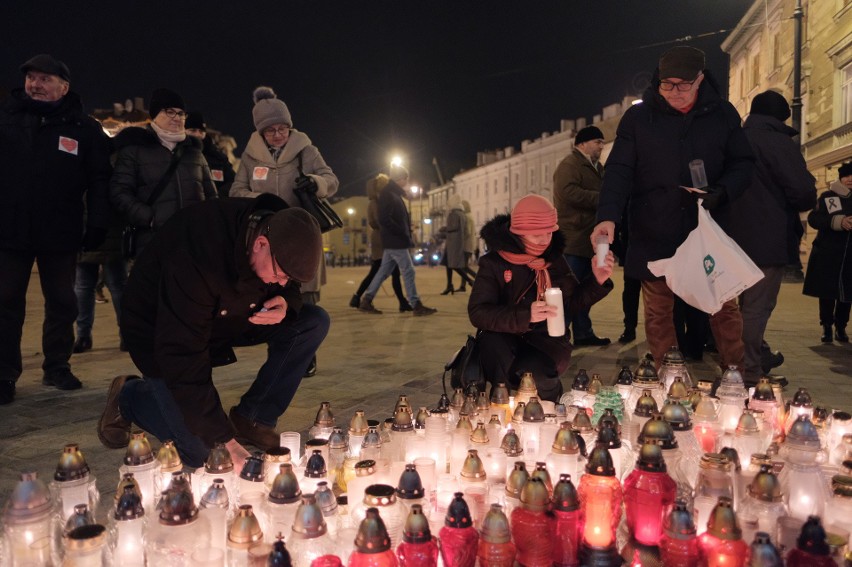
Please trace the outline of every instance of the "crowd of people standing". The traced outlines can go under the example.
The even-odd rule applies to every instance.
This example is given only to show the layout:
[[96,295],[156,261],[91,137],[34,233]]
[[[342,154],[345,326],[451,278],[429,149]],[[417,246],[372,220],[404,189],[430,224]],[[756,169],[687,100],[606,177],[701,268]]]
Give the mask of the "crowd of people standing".
[[[213,443],[229,442],[238,455],[246,455],[239,440],[262,448],[277,443],[274,427],[302,380],[317,373],[316,351],[330,328],[329,316],[318,304],[326,276],[318,224],[299,207],[298,190],[326,198],[336,194],[340,181],[307,134],[296,129],[288,106],[267,86],[253,91],[252,132],[236,171],[208,136],[202,113],[188,111],[183,97],[168,88],[155,89],[149,99],[150,124],[124,128],[112,141],[83,109],[66,64],[44,53],[23,63],[24,87],[13,91],[0,110],[0,155],[11,191],[0,225],[0,404],[13,403],[22,369],[21,344],[26,292],[35,262],[45,300],[43,384],[67,391],[83,387],[70,365],[71,354],[92,350],[95,295],[100,272],[109,289],[119,328],[121,350],[127,351],[143,375],[114,380],[97,433],[107,447],[125,446],[132,421],[162,436],[173,436],[187,462],[199,462]],[[554,203],[534,194],[521,198],[510,213],[487,221],[477,236],[469,205],[459,194],[449,196],[445,225],[440,231],[447,284],[442,296],[471,290],[467,313],[479,332],[489,377],[516,386],[520,371],[534,366],[541,396],[555,401],[561,393],[561,379],[575,346],[607,346],[611,339],[595,335],[589,309],[613,288],[610,278],[617,258],[611,251],[595,260],[598,243],[614,244],[625,276],[625,328],[618,342],[635,341],[639,290],[644,300],[645,337],[658,365],[667,350],[682,341],[676,313],[678,299],[665,280],[651,275],[647,262],[670,257],[696,225],[697,207],[704,207],[760,267],[764,279],[708,318],[721,365],[742,368],[748,386],[768,372],[765,327],[775,306],[785,266],[798,257],[799,213],[812,210],[807,219],[817,232],[803,293],[818,297],[823,342],[846,341],[852,291],[852,259],[848,258],[852,231],[852,163],[840,167],[838,180],[820,197],[788,125],[789,104],[772,90],[755,97],[744,126],[734,107],[724,99],[699,50],[681,45],[662,54],[651,86],[621,120],[605,168],[601,160],[605,135],[595,126],[581,129],[554,175]],[[410,215],[406,203],[409,171],[398,165],[368,182],[372,264],[348,305],[366,314],[382,314],[372,303],[383,281],[390,276],[400,311],[422,317],[438,312],[423,303],[415,282]],[[225,415],[212,382],[212,368],[235,361],[232,347],[268,343],[268,359],[239,403]],[[689,163],[701,159],[707,183],[693,187]],[[547,326],[562,311],[571,331],[554,336]],[[562,290],[562,310],[544,298],[551,286]],[[480,238],[487,246],[474,271],[471,263]]]

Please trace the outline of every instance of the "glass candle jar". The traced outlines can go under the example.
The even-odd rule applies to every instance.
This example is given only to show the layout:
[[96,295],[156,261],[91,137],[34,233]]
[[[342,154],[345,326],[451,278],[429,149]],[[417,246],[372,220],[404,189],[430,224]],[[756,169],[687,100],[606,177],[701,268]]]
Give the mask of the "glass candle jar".
[[666,473],[666,464],[663,458],[662,451],[657,445],[645,444],[640,451],[640,455],[635,468],[624,481],[624,494],[625,512],[628,528],[636,541],[642,545],[657,546],[662,535],[664,520],[669,516],[676,496],[677,489],[676,482]]

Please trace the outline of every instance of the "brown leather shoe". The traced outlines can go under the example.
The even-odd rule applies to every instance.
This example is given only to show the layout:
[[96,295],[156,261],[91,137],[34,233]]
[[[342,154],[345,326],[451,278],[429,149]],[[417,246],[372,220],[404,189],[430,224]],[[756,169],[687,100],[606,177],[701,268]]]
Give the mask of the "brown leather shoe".
[[120,412],[118,398],[125,383],[132,379],[139,379],[139,376],[122,375],[113,379],[108,391],[105,408],[97,426],[97,435],[102,444],[107,448],[118,449],[126,447],[130,441],[131,422],[125,419]]
[[256,423],[252,423],[249,419],[243,416],[236,411],[236,407],[231,407],[229,413],[229,418],[236,431],[236,439],[241,443],[247,443],[265,451],[280,446],[280,438],[278,433],[271,427]]

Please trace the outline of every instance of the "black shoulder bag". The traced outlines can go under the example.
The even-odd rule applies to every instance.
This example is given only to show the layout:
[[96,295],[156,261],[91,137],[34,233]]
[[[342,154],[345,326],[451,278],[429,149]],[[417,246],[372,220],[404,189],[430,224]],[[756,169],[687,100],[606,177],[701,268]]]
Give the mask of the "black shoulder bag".
[[297,155],[299,176],[295,180],[294,192],[299,200],[299,207],[302,208],[314,217],[318,222],[322,233],[338,228],[342,227],[343,223],[341,219],[331,206],[327,199],[318,197],[317,193],[318,189],[316,182],[310,177],[303,173],[302,155],[301,151]]
[[[177,147],[172,155],[168,168],[153,190],[146,203],[150,208],[160,196],[173,175],[182,157],[184,149],[183,145]],[[123,257],[126,259],[132,259],[136,256],[138,245],[138,233],[140,227],[129,224],[122,230],[122,239],[121,244]]]
[[465,344],[456,352],[445,366],[444,373],[442,380],[444,393],[447,393],[446,384],[446,375],[450,374],[450,383],[452,388],[462,388],[466,393],[470,391],[485,391],[486,381],[481,368],[479,347],[478,340],[482,331],[477,330],[476,336],[468,335]]

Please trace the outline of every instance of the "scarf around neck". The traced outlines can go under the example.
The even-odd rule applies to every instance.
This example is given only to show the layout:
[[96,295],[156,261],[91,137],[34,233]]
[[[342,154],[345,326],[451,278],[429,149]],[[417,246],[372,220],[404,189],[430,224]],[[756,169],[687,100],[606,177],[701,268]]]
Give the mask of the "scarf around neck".
[[150,125],[158,137],[162,145],[171,151],[176,147],[177,143],[184,141],[186,138],[186,131],[176,132],[170,132],[163,129],[158,126],[152,121]]
[[[533,255],[528,247],[526,253],[514,253],[499,249],[498,253],[503,259],[514,265],[524,265],[535,272],[537,288],[537,300],[542,301],[544,300],[546,290],[551,287],[551,281],[549,273],[547,269],[552,264],[538,255]],[[542,249],[541,253],[545,252]]]

